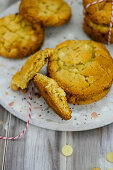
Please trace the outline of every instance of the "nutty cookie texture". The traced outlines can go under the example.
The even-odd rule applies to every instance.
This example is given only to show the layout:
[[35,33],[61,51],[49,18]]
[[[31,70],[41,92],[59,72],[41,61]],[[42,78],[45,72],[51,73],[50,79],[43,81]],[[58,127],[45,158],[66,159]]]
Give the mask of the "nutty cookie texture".
[[95,41],[85,40],[68,40],[56,46],[54,53],[50,58],[48,64],[48,75],[52,78],[57,81],[58,85],[66,92],[67,96],[69,102],[75,104],[88,104],[97,101],[105,96],[109,91],[112,84],[113,76],[113,61],[107,49],[102,44],[94,42]]
[[59,26],[68,22],[71,16],[71,9],[69,5],[63,0],[22,0],[20,6],[19,10],[21,15],[29,21],[33,23],[41,22],[45,27],[58,26]]
[[71,119],[71,112],[72,112],[68,106],[67,101],[66,94],[62,88],[58,86],[57,82],[54,80],[50,78],[49,78],[46,76],[39,73],[36,73],[38,74],[34,77],[34,81],[33,79],[35,85],[40,92],[43,97],[48,104],[62,119],[67,120]]
[[43,42],[44,38],[44,31],[43,27],[39,24],[35,24],[33,25],[25,19],[19,14],[11,14],[0,19],[0,55],[1,55],[7,58],[22,58],[27,56],[37,51],[41,46]]
[[15,75],[12,78],[11,86],[12,90],[16,91],[20,89],[24,90],[25,88],[26,90],[29,83],[29,81],[33,79],[34,77],[41,69],[46,63],[48,58],[51,54],[52,50],[48,49],[43,50],[45,51],[40,50],[42,51],[39,51],[33,55],[28,58],[28,59],[22,67],[20,71],[17,71]]
[[[110,0],[108,0],[106,1],[92,5],[88,8],[86,10],[85,18],[83,26],[85,32],[94,40],[99,41],[105,43],[109,42],[108,41],[108,36],[110,24],[112,12],[112,1]],[[85,8],[86,6],[86,5],[96,0],[83,0],[83,4]],[[112,32],[111,37],[111,43],[113,43],[113,27],[111,31]]]

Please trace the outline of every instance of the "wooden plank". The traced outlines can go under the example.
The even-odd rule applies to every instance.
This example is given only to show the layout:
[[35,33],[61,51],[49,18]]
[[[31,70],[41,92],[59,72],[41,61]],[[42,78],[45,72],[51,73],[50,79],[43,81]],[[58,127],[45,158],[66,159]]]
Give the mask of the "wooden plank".
[[59,166],[60,164],[59,169],[62,170],[66,170],[66,157],[63,155],[62,155],[61,151],[63,146],[66,145],[66,138],[67,132],[60,132],[59,135],[59,140],[58,138],[59,144],[59,150],[60,158],[60,162]]
[[[12,142],[13,141],[8,141],[7,146],[4,165],[4,169],[9,170],[18,170],[22,169],[35,170],[38,166],[38,170],[42,170],[47,168],[49,170],[83,170],[91,170],[93,166],[94,167],[96,166],[101,167],[102,170],[106,170],[108,168],[113,168],[111,164],[107,162],[105,157],[106,157],[107,152],[112,151],[113,151],[112,140],[113,142],[113,124],[108,126],[101,129],[88,131],[84,132],[57,132],[49,130],[39,128],[30,125],[30,127],[25,137],[20,140]],[[10,136],[14,136],[25,127],[25,123],[21,121],[13,116],[11,116],[9,126],[10,131],[9,134]],[[72,146],[74,151],[72,156],[67,158],[62,155],[61,152],[62,146],[66,145],[64,144],[68,144]]]
[[101,170],[107,170],[108,168],[112,168],[113,170],[113,164],[106,161],[106,154],[109,152],[113,152],[113,124],[110,125],[105,127],[101,129],[99,129],[83,132],[67,132],[67,144],[69,144],[73,146],[73,151],[74,149],[73,155],[66,160],[66,170],[88,170],[92,170],[93,167],[97,167],[96,166],[101,168]]
[[102,142],[100,142],[100,153],[99,157],[101,158],[100,161],[100,165],[102,169],[106,169],[105,170],[110,168],[113,169],[113,163],[110,163],[106,161],[106,156],[108,152],[113,152],[113,124],[110,125],[103,128],[102,129]]
[[73,170],[74,160],[75,162],[74,157],[75,150],[74,145],[74,134],[76,133],[72,132],[67,132],[66,137],[66,144],[69,145],[73,147],[73,152],[72,156],[68,157],[67,156],[66,165],[66,170]]
[[74,150],[73,157],[74,161],[73,162],[73,169],[77,170],[78,168],[82,170],[82,169],[85,170],[91,170],[92,168],[93,167],[98,166],[99,158],[100,139],[98,136],[98,131],[96,130],[91,130],[93,131],[79,132],[75,132],[73,135],[74,140],[73,142],[73,146]]
[[[30,125],[26,135],[22,139],[14,141],[8,141],[7,144],[7,148],[6,152],[4,166],[3,164],[4,169],[9,170],[27,170],[34,170],[38,168],[38,170],[46,170],[44,169],[51,170],[58,170],[59,168],[59,164],[60,160],[59,158],[60,156],[59,143],[61,136],[60,138],[60,134],[62,133],[49,130],[38,128],[34,126]],[[18,134],[24,128],[26,124],[22,121],[18,119],[13,116],[11,116],[10,123],[10,127],[9,136],[14,136]]]
[[[8,132],[8,127],[9,117],[7,113],[7,111],[3,110],[5,109],[0,106],[0,136],[6,136]],[[2,165],[4,161],[4,158],[6,146],[7,145],[6,141],[2,140],[0,140],[0,169],[2,169]]]
[[[30,126],[27,133],[25,137],[20,140],[12,142],[13,141],[8,141],[7,145],[6,154],[4,165],[4,169],[9,170],[21,170],[26,170],[24,169],[31,170],[35,170],[38,166],[38,170],[44,170],[42,169],[53,170],[91,170],[93,166],[94,167],[96,166],[101,167],[102,170],[106,170],[108,168],[113,168],[113,165],[107,162],[106,160],[106,156],[107,152],[112,151],[113,151],[112,140],[113,142],[113,123],[112,125],[105,127],[101,129],[94,130],[83,132],[57,132],[49,130],[38,128],[34,126],[30,125]],[[25,127],[25,123],[21,121],[13,116],[11,116],[10,123],[10,130],[9,134],[10,136],[14,136]],[[72,146],[74,151],[72,156],[70,157],[64,157],[61,153],[61,151],[62,147],[66,144],[68,144]]]

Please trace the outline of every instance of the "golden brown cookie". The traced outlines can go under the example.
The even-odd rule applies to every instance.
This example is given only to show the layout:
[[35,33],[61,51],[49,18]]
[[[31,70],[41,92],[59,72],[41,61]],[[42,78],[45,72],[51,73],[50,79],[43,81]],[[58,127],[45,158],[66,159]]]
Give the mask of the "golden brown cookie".
[[[86,14],[87,14],[89,19],[94,23],[98,25],[109,26],[110,24],[111,17],[112,11],[112,0],[108,0],[100,3],[97,3],[93,5],[92,5],[86,9]],[[83,6],[86,7],[86,5],[95,1],[96,0],[83,0]]]
[[[85,32],[94,40],[97,41],[104,43],[108,43],[109,26],[98,25],[94,23],[86,16],[85,17],[83,27]],[[113,43],[113,29],[112,27],[111,34],[111,38],[110,43]]]
[[[110,24],[112,12],[111,8],[112,10],[111,0],[107,0],[109,1],[106,1],[92,5],[86,9],[85,17],[84,19],[84,23],[83,27],[85,32],[94,40],[105,43],[108,43],[108,37],[110,26]],[[91,3],[96,0],[83,0],[83,4],[85,8],[89,3]],[[113,43],[113,29],[112,27],[111,35],[111,39],[110,43]]]
[[63,88],[67,95],[68,101],[74,104],[88,104],[97,101],[106,95],[110,89],[112,84],[113,76],[113,60],[105,46],[99,43],[93,42],[95,41],[85,40],[69,40],[56,46],[56,48],[54,54],[50,57],[48,65],[48,75],[55,80],[56,80],[60,87]]
[[33,25],[25,19],[19,14],[13,14],[4,17],[0,19],[0,55],[1,55],[8,58],[22,58],[27,56],[33,53],[38,50],[41,46],[43,42],[44,38],[44,31],[43,27],[39,24],[35,24]]
[[33,55],[28,58],[28,59],[22,67],[20,71],[16,71],[18,72],[12,77],[11,87],[13,91],[14,90],[16,91],[20,89],[22,89],[23,90],[27,88],[29,81],[33,79],[36,74],[37,73],[38,73],[45,64],[46,63],[48,58],[51,54],[52,50],[48,49],[43,50],[45,51],[40,50],[42,51],[39,51]]
[[71,9],[69,5],[63,0],[22,0],[20,6],[19,10],[20,12],[23,16],[25,18],[29,21],[33,23],[41,22],[45,27],[58,26],[59,26],[66,23],[70,18],[71,16]]
[[71,119],[71,112],[72,112],[68,106],[66,96],[66,94],[63,89],[59,87],[55,80],[52,79],[39,73],[38,72],[34,79],[34,83],[35,85],[38,89],[41,94],[50,107],[59,115],[62,119],[67,120]]

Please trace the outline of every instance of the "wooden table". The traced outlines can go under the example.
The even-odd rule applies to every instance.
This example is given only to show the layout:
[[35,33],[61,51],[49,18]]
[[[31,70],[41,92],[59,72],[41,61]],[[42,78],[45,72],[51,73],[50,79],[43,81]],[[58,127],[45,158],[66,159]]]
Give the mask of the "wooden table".
[[[106,154],[111,151],[113,151],[113,124],[110,125],[103,128],[84,132],[59,132],[38,128],[34,126],[30,125],[28,130],[26,134],[22,139],[14,141],[6,141],[0,140],[0,169],[7,170],[90,170],[96,166],[101,167],[102,170],[106,170],[109,168],[113,168],[113,164],[106,161]],[[26,124],[22,121],[11,115],[11,114],[1,107],[0,108],[0,135],[5,136],[14,136],[18,134],[24,128]],[[72,146],[74,151],[72,157],[64,157],[61,153],[61,149],[66,143]],[[0,0],[0,12],[6,8],[17,0]]]

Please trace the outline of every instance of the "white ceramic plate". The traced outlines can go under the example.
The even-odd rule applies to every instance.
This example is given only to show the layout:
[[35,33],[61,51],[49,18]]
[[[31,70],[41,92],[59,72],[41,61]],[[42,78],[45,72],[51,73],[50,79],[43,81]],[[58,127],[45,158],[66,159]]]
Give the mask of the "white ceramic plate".
[[[72,119],[68,121],[64,121],[55,114],[48,106],[42,97],[38,99],[33,92],[32,97],[32,118],[30,123],[35,125],[41,127],[54,130],[65,131],[82,131],[104,126],[113,122],[113,86],[108,95],[101,100],[95,103],[89,105],[81,106],[77,105],[69,104],[72,110]],[[6,59],[1,56],[0,59],[0,104],[6,109],[14,115],[22,120],[27,121],[28,117],[28,97],[29,91],[25,95],[21,91],[15,92],[10,89],[10,84],[12,75],[22,66],[26,59],[20,60],[12,60]],[[82,3],[74,0],[73,6],[71,4],[72,10],[72,17],[71,21],[67,24],[61,27],[53,28],[46,29],[45,34],[45,41],[43,45],[42,49],[47,48],[53,48],[58,44],[68,39],[89,39],[87,35],[83,32],[82,27],[83,18],[82,7]],[[9,8],[0,15],[0,17],[4,16],[9,14],[18,12],[19,2]],[[113,45],[107,46],[110,51],[113,57]],[[46,74],[46,67],[44,67],[41,72]],[[70,5],[72,0],[67,0]],[[30,84],[29,89],[31,89],[32,84]]]

